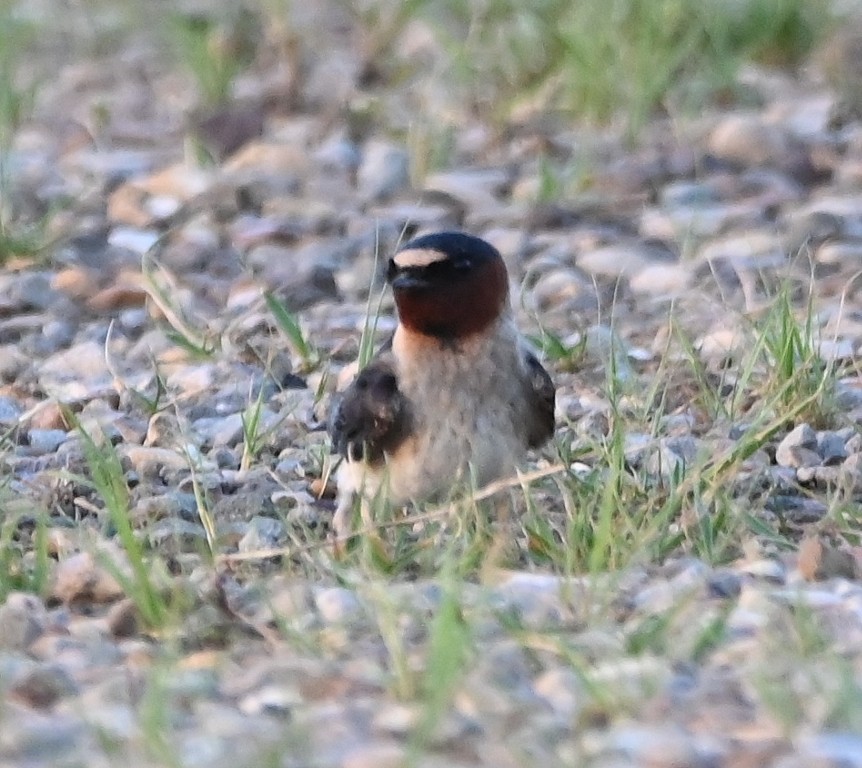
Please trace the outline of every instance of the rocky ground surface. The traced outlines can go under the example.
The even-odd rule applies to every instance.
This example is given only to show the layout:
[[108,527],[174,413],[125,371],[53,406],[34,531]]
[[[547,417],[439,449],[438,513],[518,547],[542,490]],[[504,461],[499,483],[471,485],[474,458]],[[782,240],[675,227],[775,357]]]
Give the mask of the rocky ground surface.
[[[862,343],[862,122],[836,120],[836,97],[819,84],[750,73],[756,107],[648,129],[636,147],[550,119],[502,133],[476,121],[454,133],[448,162],[418,173],[425,152],[397,134],[364,128],[337,106],[360,77],[360,63],[333,55],[297,84],[275,65],[239,80],[245,102],[194,122],[216,164],[193,163],[187,139],[191,87],[143,44],[113,58],[65,65],[39,91],[35,117],[18,131],[10,156],[9,194],[22,217],[46,217],[47,253],[9,260],[0,274],[0,544],[8,594],[0,607],[0,764],[26,766],[172,765],[397,766],[415,759],[420,765],[763,766],[862,766],[862,586],[853,530],[862,482],[862,386],[855,365]],[[610,573],[561,576],[525,555],[456,587],[430,573],[372,577],[340,563],[327,544],[325,412],[339,370],[354,359],[384,258],[407,233],[461,227],[494,242],[507,259],[520,321],[532,334],[547,329],[569,350],[586,340],[574,371],[565,356],[548,359],[559,388],[557,444],[534,461],[547,469],[607,420],[609,362],[635,398],[686,356],[675,329],[681,329],[704,375],[730,381],[782,284],[803,311],[810,294],[818,357],[834,367],[834,419],[792,418],[740,465],[736,512],[764,522],[719,566],[684,548]],[[666,389],[663,418],[625,436],[630,465],[661,479],[700,458],[727,455],[756,418],[741,406],[726,419],[710,417],[693,395],[691,375]],[[85,479],[94,473],[83,434],[114,447],[129,487],[129,513],[140,543],[157,554],[152,578],[169,593],[180,619],[153,631],[126,586],[131,564],[102,498]],[[430,717],[435,621],[454,599],[465,664],[449,705]],[[266,291],[302,319],[303,339],[286,339]],[[549,195],[548,165],[567,183],[578,176],[578,195]],[[261,107],[278,88],[291,91],[291,109]],[[377,334],[392,329],[391,301],[384,296]],[[410,93],[385,104],[391,115],[410,113]],[[292,546],[293,557],[255,558],[255,552]],[[257,440],[246,439],[252,411],[260,423]],[[775,529],[791,532],[786,548],[770,539]],[[25,591],[42,568],[41,594]]]

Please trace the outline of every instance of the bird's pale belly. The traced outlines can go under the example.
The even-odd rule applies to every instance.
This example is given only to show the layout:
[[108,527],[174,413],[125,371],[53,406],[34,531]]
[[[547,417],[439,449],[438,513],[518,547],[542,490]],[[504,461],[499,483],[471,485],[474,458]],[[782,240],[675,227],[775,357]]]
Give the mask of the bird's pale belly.
[[526,453],[523,437],[514,426],[512,415],[505,403],[490,397],[479,405],[448,410],[449,417],[433,424],[426,424],[380,466],[370,467],[360,462],[346,462],[339,475],[339,486],[361,492],[368,499],[384,489],[391,503],[400,504],[413,500],[443,500],[459,487],[480,487],[498,478],[511,475]]
[[494,334],[461,343],[457,353],[434,341],[406,349],[407,341],[397,331],[393,341],[399,385],[411,404],[414,419],[413,432],[383,463],[372,466],[359,462],[346,462],[339,474],[339,487],[357,491],[369,499],[385,486],[390,501],[399,504],[412,500],[444,499],[461,484],[479,487],[499,478],[511,475],[526,454],[528,442],[523,411],[526,407],[522,369],[514,326],[506,319]]
[[432,410],[436,413],[448,413],[449,417],[428,424],[389,458],[388,467],[390,497],[397,503],[410,499],[445,498],[459,484],[482,486],[495,479],[511,474],[527,450],[522,437],[515,428],[512,415],[507,404],[494,397],[470,401],[461,408],[450,402],[446,408]]

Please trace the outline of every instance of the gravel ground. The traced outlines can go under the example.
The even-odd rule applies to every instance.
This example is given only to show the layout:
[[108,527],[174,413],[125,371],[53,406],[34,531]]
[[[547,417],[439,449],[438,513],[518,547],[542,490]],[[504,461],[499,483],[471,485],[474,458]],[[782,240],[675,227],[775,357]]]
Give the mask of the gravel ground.
[[[855,544],[862,487],[862,123],[836,120],[836,99],[823,85],[753,72],[748,76],[758,107],[689,120],[684,126],[650,125],[636,147],[556,121],[528,123],[504,135],[476,121],[454,135],[450,161],[418,178],[421,152],[393,134],[357,128],[340,102],[360,63],[335,54],[295,83],[274,67],[239,78],[241,105],[188,119],[190,84],[166,70],[155,49],[133,44],[107,68],[103,59],[63,67],[39,90],[35,117],[16,133],[8,194],[24,218],[45,215],[50,245],[44,258],[12,258],[0,272],[0,764],[18,766],[862,766],[862,554]],[[833,367],[829,419],[802,412],[772,431],[726,483],[734,489],[735,513],[763,523],[717,559],[683,546],[609,572],[562,576],[523,551],[461,583],[421,568],[387,577],[342,562],[326,543],[332,488],[324,480],[328,448],[323,423],[337,374],[357,356],[371,286],[381,286],[377,254],[387,255],[407,232],[459,227],[487,238],[504,253],[523,328],[547,331],[575,356],[547,356],[559,388],[557,442],[530,469],[551,477],[562,457],[577,455],[585,434],[607,429],[611,362],[634,410],[654,381],[674,366],[731,384],[783,285],[795,306],[809,314],[817,358]],[[742,443],[755,418],[744,408],[716,417],[693,394],[692,374],[684,372],[664,391],[661,420],[626,423],[626,462],[659,483],[696,462],[718,461]],[[158,631],[128,593],[133,566],[102,496],[83,480],[93,473],[87,436],[114,448],[128,485],[130,519],[140,542],[156,554],[150,577],[181,617]],[[435,640],[446,630],[460,654],[451,698],[434,712]],[[590,157],[579,194],[546,199],[547,159],[571,168],[571,158]],[[267,303],[267,291],[302,319],[304,342],[287,341]],[[189,162],[189,124],[218,163]],[[409,112],[414,93],[387,93],[386,108],[394,117]],[[384,296],[377,329],[380,338],[393,327],[391,300]],[[601,471],[592,458],[564,459],[562,471]],[[278,89],[291,91],[292,109],[261,108]],[[45,568],[41,596],[26,591],[26,575]],[[260,437],[249,447],[244,426],[256,410]],[[557,514],[552,485],[536,491]],[[286,548],[279,557],[256,557],[262,549]]]

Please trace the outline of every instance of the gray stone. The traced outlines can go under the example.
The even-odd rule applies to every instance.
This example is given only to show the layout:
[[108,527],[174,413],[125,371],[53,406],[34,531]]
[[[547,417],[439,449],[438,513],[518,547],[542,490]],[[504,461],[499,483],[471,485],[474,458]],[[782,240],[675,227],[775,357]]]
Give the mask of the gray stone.
[[[787,521],[797,524],[808,524],[817,522],[824,518],[828,510],[828,506],[818,499],[795,496],[771,496],[767,502],[767,508],[778,513]],[[814,477],[822,486],[837,482],[837,469],[836,475],[832,477]],[[831,468],[817,468],[821,469],[833,469]]]
[[360,195],[367,201],[379,201],[390,197],[409,185],[409,156],[402,146],[384,140],[372,139],[365,144],[362,151],[362,160],[358,170],[357,177]]
[[857,264],[862,263],[862,242],[854,241],[828,241],[816,248],[814,255],[815,260],[820,264],[829,265],[833,265],[840,268],[850,264]]
[[727,360],[732,360],[742,349],[745,343],[745,337],[739,330],[722,326],[713,329],[696,340],[695,346],[704,360],[714,365],[718,365]]
[[209,362],[180,366],[165,377],[165,385],[170,392],[191,397],[207,392],[215,385],[217,374],[216,364]]
[[84,341],[63,352],[53,355],[39,365],[37,369],[40,383],[47,393],[61,401],[79,400],[80,401],[93,399],[108,390],[112,390],[113,376],[107,367],[103,345],[93,341]]
[[183,430],[177,415],[170,411],[159,411],[151,416],[148,422],[144,445],[157,447],[174,448],[184,442]]
[[47,613],[44,605],[40,599],[36,596],[18,592],[12,592],[7,596],[5,602],[0,607],[0,649],[9,650],[25,650],[44,632],[47,621]]
[[208,546],[206,531],[201,524],[180,519],[172,518],[166,518],[153,526],[148,532],[148,538],[152,546],[166,551],[181,552],[197,552],[204,551]]
[[4,344],[0,346],[0,382],[9,382],[17,379],[20,375],[30,363],[30,358],[19,349],[17,344]]
[[[701,248],[696,258],[702,266],[701,271],[704,275],[709,273],[720,278],[722,271],[728,268],[734,272],[749,271],[780,267],[786,263],[787,257],[779,239],[770,232],[763,232],[757,230],[746,233],[730,235],[724,238],[710,241]],[[734,279],[738,279],[735,273]]]
[[316,162],[324,168],[331,168],[340,169],[352,173],[359,167],[362,157],[359,148],[342,134],[338,133],[328,138],[316,148],[312,156]]
[[42,455],[55,452],[63,442],[65,442],[68,436],[67,431],[56,429],[32,429],[27,432],[27,439],[28,445],[32,453],[36,455]]
[[810,179],[813,173],[810,161],[803,145],[782,124],[766,122],[761,115],[730,114],[722,119],[709,137],[708,144],[709,151],[717,158],[742,167],[771,167],[780,169],[802,180]]
[[355,593],[350,590],[339,587],[317,588],[313,594],[315,606],[322,620],[328,624],[348,624],[354,622],[364,614],[362,605]]
[[566,612],[561,595],[565,587],[565,580],[558,577],[541,574],[519,573],[514,575],[501,585],[495,587],[491,592],[491,596],[501,609],[512,612],[525,625],[532,628],[552,628],[563,623]]
[[862,738],[856,733],[825,730],[819,733],[800,736],[796,745],[797,755],[778,764],[782,768],[801,768],[805,766],[830,766],[830,768],[862,768]]
[[87,731],[82,718],[69,714],[55,714],[50,716],[18,718],[13,727],[6,727],[0,730],[0,753],[6,760],[18,765],[58,765],[71,763],[86,764],[88,760],[77,747]]
[[697,439],[690,436],[685,435],[676,437],[661,438],[658,442],[657,450],[651,452],[646,463],[646,468],[650,473],[660,475],[668,479],[672,478],[677,472],[683,471],[694,463],[698,454],[699,443]]
[[830,362],[853,360],[855,354],[856,346],[853,341],[846,339],[823,339],[816,342],[816,353],[820,359]]
[[219,468],[230,470],[238,470],[240,466],[241,461],[237,451],[223,446],[213,449],[209,455],[211,460],[213,460]]
[[732,202],[720,204],[677,208],[664,211],[648,208],[641,216],[638,233],[645,238],[668,239],[679,242],[685,242],[687,238],[705,239],[715,237],[732,228],[762,223],[762,214],[756,207]]
[[408,752],[404,745],[393,741],[378,741],[355,747],[348,752],[341,764],[344,768],[400,768],[407,763]]
[[817,432],[816,440],[817,444],[817,450],[821,457],[824,465],[828,466],[842,463],[848,454],[845,446],[846,442],[846,438],[838,432],[826,431]]
[[145,308],[132,307],[134,308],[124,309],[119,312],[117,317],[119,327],[129,336],[136,336],[142,333],[147,327],[151,321],[149,313]]
[[716,571],[707,578],[707,587],[711,595],[720,598],[734,598],[739,596],[742,586],[740,575],[734,571],[727,569],[721,569]]
[[249,715],[257,715],[264,714],[285,716],[303,703],[303,699],[296,687],[292,686],[272,684],[254,691],[243,697],[238,704],[240,711]]
[[[246,524],[256,516],[272,517],[275,512],[271,497],[274,489],[274,485],[264,481],[253,486],[249,483],[238,489],[236,493],[224,496],[212,505],[211,512],[214,518],[220,522],[233,522],[238,521]],[[243,527],[243,531],[248,529]]]
[[133,252],[139,255],[144,255],[157,243],[160,237],[159,233],[153,230],[144,230],[127,227],[114,227],[108,237],[108,244],[115,247],[125,249]]
[[0,344],[17,343],[25,339],[32,343],[34,337],[41,332],[46,322],[46,317],[42,315],[14,315],[5,319],[0,313]]
[[41,341],[44,342],[39,344],[40,351],[45,354],[53,354],[72,343],[76,335],[78,328],[76,324],[62,318],[50,320],[44,324],[42,328]]
[[647,765],[653,768],[713,768],[716,764],[716,756],[708,751],[699,750],[695,741],[683,728],[670,724],[662,726],[623,725],[613,729],[607,735],[606,750],[613,753],[619,753],[632,759],[638,765]]
[[781,440],[776,450],[776,462],[781,466],[795,468],[802,466],[812,466],[820,464],[821,458],[817,451],[817,434],[808,424],[801,424],[796,427]]
[[375,733],[396,736],[405,736],[411,733],[419,723],[421,716],[421,711],[415,705],[399,703],[381,707],[374,715],[372,722],[372,727]]
[[797,480],[802,484],[814,484],[821,487],[833,486],[841,482],[845,475],[841,467],[837,466],[805,466],[797,468]]
[[196,501],[194,495],[174,492],[140,498],[135,504],[130,512],[131,519],[139,525],[150,523],[169,517],[191,519],[197,516]]
[[666,439],[662,438],[654,450],[650,451],[644,466],[647,472],[653,475],[657,475],[669,480],[686,470],[687,463],[685,457],[676,451],[667,443]]
[[858,195],[829,195],[819,196],[808,205],[791,212],[788,222],[791,236],[796,240],[791,245],[815,245],[830,240],[862,240],[862,210],[859,206],[862,202],[862,196]]
[[786,577],[786,569],[782,563],[773,559],[759,559],[742,563],[739,568],[740,572],[749,576],[776,584],[784,584]]
[[653,263],[653,255],[650,250],[636,244],[614,244],[600,247],[582,254],[577,258],[577,265],[588,273],[593,274],[612,277],[631,277]]
[[835,387],[835,402],[837,407],[846,410],[862,407],[862,387],[859,380],[855,377],[851,379],[841,379],[836,382]]
[[[82,602],[105,603],[115,601],[123,596],[123,589],[111,571],[97,563],[93,556],[88,552],[80,552],[60,561],[55,568],[50,593],[51,597],[66,604]],[[115,561],[112,567],[120,567],[121,564]]]
[[718,202],[720,198],[714,185],[698,181],[683,181],[671,181],[661,189],[659,198],[662,206],[671,208],[680,207],[686,207]]
[[482,168],[480,169],[466,169],[450,170],[433,173],[425,179],[424,186],[427,191],[441,192],[461,202],[468,209],[483,209],[494,205],[510,182],[511,174],[502,168]]
[[848,456],[854,453],[862,452],[862,434],[854,432],[847,439],[845,443],[845,449],[848,455]]
[[634,466],[638,466],[643,462],[650,452],[657,444],[657,440],[651,434],[632,432],[628,432],[624,437],[624,454],[627,461]]
[[632,275],[629,281],[629,286],[634,293],[662,297],[670,297],[684,292],[688,287],[692,278],[691,270],[688,266],[677,264],[650,264],[645,266],[636,273]]
[[19,701],[34,709],[48,709],[57,703],[60,699],[77,693],[78,687],[69,675],[63,669],[48,663],[35,666],[16,679],[11,686],[10,695]]
[[565,668],[549,669],[534,680],[535,692],[551,706],[553,710],[567,719],[576,719],[586,702],[583,681],[573,670]]
[[283,543],[286,535],[285,525],[279,520],[268,517],[256,516],[247,523],[248,529],[238,543],[238,551],[243,552],[275,548]]
[[171,675],[166,677],[164,682],[167,694],[196,699],[214,698],[218,693],[218,681],[215,670],[210,668],[176,668]]
[[140,628],[141,622],[140,614],[137,605],[133,599],[124,599],[111,606],[106,617],[107,625],[109,630],[114,637],[122,638],[131,637],[137,634]]
[[24,410],[17,400],[4,396],[0,396],[0,427],[8,428],[17,425],[19,419]]
[[[401,230],[407,225],[416,226],[425,231],[458,229],[462,219],[462,211],[455,205],[400,202],[394,202],[389,204],[376,206],[373,210],[374,215],[382,222],[391,222]],[[355,292],[366,290],[372,282],[369,264],[363,264],[361,268],[339,278],[339,286]],[[341,283],[346,277],[346,284]]]
[[589,281],[584,279],[577,271],[565,268],[558,268],[544,272],[536,282],[530,294],[536,307],[541,310],[548,310],[560,308],[579,301],[586,297],[594,297],[595,293]]
[[335,273],[340,263],[350,254],[351,244],[342,240],[337,241],[326,240],[307,242],[299,248],[291,248],[269,243],[256,246],[247,256],[247,261],[257,276],[274,289],[279,299],[293,312],[308,308],[326,299],[338,297]]
[[42,312],[50,308],[57,299],[57,293],[51,288],[51,274],[42,272],[22,272],[8,274],[0,276],[0,315],[33,312]]
[[136,470],[141,476],[151,478],[158,478],[163,469],[174,470],[189,470],[189,459],[176,450],[165,448],[130,445],[123,445],[121,453],[129,462],[132,468]]
[[862,452],[851,453],[843,463],[841,467],[842,471],[842,482],[848,485],[851,490],[857,493],[862,492]]
[[215,417],[198,419],[194,421],[193,426],[195,431],[202,439],[205,445],[215,447],[235,447],[243,441],[243,413],[237,412],[228,415]]
[[598,324],[589,326],[586,330],[585,351],[588,358],[607,366],[612,359],[616,375],[620,381],[628,381],[634,376],[634,370],[628,358],[628,345],[614,330],[605,325]]

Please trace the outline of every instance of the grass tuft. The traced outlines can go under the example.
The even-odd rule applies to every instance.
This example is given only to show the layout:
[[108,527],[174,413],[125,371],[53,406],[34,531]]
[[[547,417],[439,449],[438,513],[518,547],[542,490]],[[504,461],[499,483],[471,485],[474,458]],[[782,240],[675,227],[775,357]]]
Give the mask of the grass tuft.
[[421,690],[423,701],[423,712],[418,725],[412,736],[409,750],[410,762],[415,764],[436,727],[449,708],[450,704],[469,662],[471,646],[471,630],[462,613],[459,584],[453,568],[450,564],[441,576],[442,596],[431,624]]
[[151,576],[150,568],[145,559],[144,549],[134,532],[129,513],[129,491],[120,459],[114,447],[103,437],[99,444],[80,425],[72,412],[67,409],[64,414],[67,421],[75,426],[80,436],[92,486],[102,499],[110,521],[128,558],[131,569],[130,575],[115,563],[106,563],[125,592],[134,602],[145,624],[152,628],[163,627],[168,617],[168,605],[158,586]]
[[294,353],[299,356],[302,362],[303,370],[309,371],[314,369],[319,365],[321,358],[320,352],[308,339],[297,316],[288,310],[284,303],[273,294],[267,290],[264,294],[265,301],[276,322],[279,329],[284,335]]
[[[244,46],[238,46],[233,38],[235,34],[244,32],[243,27],[247,24],[251,33],[252,18],[249,11],[242,9],[237,13],[237,17],[223,22],[202,13],[171,13],[167,20],[167,36],[177,58],[193,77],[203,104],[209,107],[222,106],[231,100],[234,80],[250,63]],[[234,22],[236,29],[229,29],[225,26]]]
[[740,0],[722,3],[704,3],[696,0],[537,0],[528,3],[500,0],[478,3],[467,0],[418,0],[407,5],[389,0],[375,0],[355,15],[378,58],[394,58],[394,42],[410,20],[421,19],[432,29],[445,54],[443,68],[463,106],[503,122],[513,117],[551,111],[562,112],[602,125],[621,118],[632,136],[656,113],[678,109],[699,110],[710,101],[738,93],[738,72],[747,62],[794,67],[801,63],[835,23],[834,3],[827,0]]

